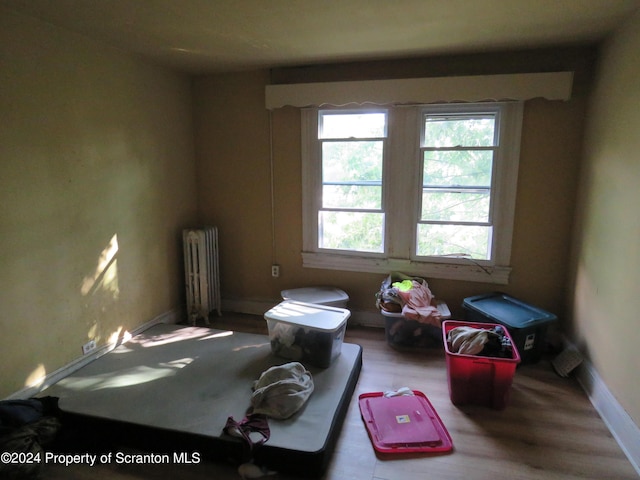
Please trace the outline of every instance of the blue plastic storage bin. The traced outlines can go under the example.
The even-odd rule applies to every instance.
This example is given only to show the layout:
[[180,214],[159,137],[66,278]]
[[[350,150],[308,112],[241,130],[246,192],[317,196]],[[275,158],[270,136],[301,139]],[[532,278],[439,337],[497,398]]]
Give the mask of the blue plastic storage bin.
[[535,363],[539,361],[544,351],[545,341],[548,326],[558,319],[555,315],[502,293],[490,293],[492,294],[481,295],[465,298],[463,302],[463,307],[468,321],[486,323],[499,323],[507,328],[520,354],[522,363]]

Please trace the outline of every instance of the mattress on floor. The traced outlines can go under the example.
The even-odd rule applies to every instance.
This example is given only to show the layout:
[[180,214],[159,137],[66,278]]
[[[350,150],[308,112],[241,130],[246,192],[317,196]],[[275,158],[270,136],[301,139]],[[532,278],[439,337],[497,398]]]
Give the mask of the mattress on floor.
[[[269,367],[289,362],[272,354],[268,336],[194,327],[159,324],[136,336],[45,390],[40,394],[59,397],[60,410],[74,418],[107,426],[112,434],[155,441],[152,448],[158,448],[163,440],[170,451],[182,451],[186,448],[199,448],[202,456],[214,458],[239,458],[247,454],[240,440],[223,434],[223,428],[229,416],[241,421],[250,405],[252,383]],[[323,369],[308,366],[314,380],[315,389],[305,406],[288,420],[269,420],[271,435],[269,441],[255,452],[254,457],[275,469],[313,476],[321,473],[328,462],[339,433],[360,372],[362,351],[360,346],[344,342],[341,353],[329,368]]]

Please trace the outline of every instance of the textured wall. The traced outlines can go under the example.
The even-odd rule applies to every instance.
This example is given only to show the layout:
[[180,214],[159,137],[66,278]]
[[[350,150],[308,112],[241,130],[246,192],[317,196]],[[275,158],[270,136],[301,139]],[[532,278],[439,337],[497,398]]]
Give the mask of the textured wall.
[[610,39],[602,50],[595,89],[589,112],[584,167],[581,178],[578,215],[579,219],[575,239],[572,274],[575,288],[572,297],[574,324],[574,335],[615,397],[631,416],[636,425],[640,424],[640,388],[638,383],[640,331],[638,287],[640,283],[640,216],[637,209],[640,204],[640,113],[640,103],[640,64],[637,53],[640,48],[640,12],[633,17]]
[[0,360],[3,366],[0,397],[11,394],[82,355],[81,346],[93,337],[98,345],[180,305],[182,298],[180,228],[196,220],[196,202],[190,90],[189,79],[146,64],[90,40],[4,10],[0,10]]

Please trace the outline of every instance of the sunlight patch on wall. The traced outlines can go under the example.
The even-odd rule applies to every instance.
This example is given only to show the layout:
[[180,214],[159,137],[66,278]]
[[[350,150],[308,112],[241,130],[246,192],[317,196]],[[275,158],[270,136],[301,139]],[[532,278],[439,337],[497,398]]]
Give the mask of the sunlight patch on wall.
[[39,386],[43,384],[46,376],[46,370],[43,364],[39,364],[32,372],[27,378],[25,382],[25,387],[30,387]]
[[114,234],[110,241],[100,254],[98,258],[96,267],[93,273],[85,277],[82,282],[81,289],[82,296],[93,294],[98,290],[102,290],[111,294],[117,300],[119,293],[117,267],[117,261],[116,257],[119,248],[118,245],[117,234]]
[[132,338],[132,335],[126,330],[123,331],[123,327],[119,326],[116,331],[111,334],[108,339],[108,344],[113,345],[117,345],[117,344],[126,342]]
[[97,341],[98,339],[99,341],[98,330],[98,326],[99,325],[96,324],[92,325],[88,332],[87,337],[89,340],[93,339]]

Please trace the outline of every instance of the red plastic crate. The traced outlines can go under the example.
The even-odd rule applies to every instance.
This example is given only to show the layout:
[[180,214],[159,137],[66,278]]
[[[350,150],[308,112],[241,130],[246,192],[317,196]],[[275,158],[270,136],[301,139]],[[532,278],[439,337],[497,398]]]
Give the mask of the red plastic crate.
[[513,346],[513,354],[511,359],[454,353],[449,350],[447,342],[447,334],[452,329],[461,326],[468,326],[490,330],[499,324],[495,324],[451,321],[443,321],[442,328],[447,368],[448,382],[451,402],[455,405],[473,404],[486,406],[499,410],[505,408],[508,402],[512,383],[516,368],[520,360],[520,356],[511,336],[504,326],[500,325],[505,331]]

